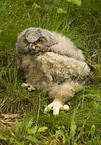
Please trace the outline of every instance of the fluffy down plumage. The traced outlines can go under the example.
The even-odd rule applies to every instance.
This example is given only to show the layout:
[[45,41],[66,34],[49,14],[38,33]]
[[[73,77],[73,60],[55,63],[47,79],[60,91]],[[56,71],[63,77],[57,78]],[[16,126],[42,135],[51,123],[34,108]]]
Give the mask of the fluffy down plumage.
[[[51,32],[47,30],[39,28],[31,28],[24,30],[18,37],[16,45],[17,58],[17,62],[18,66],[21,70],[23,72],[23,76],[25,77],[27,84],[22,84],[22,88],[23,87],[30,85],[30,90],[32,89],[36,89],[41,90],[45,92],[48,91],[50,97],[53,98],[53,102],[47,106],[51,109],[53,106],[53,113],[54,115],[59,114],[59,110],[61,109],[68,110],[70,106],[66,105],[63,105],[66,101],[72,98],[75,94],[77,92],[82,89],[83,85],[84,85],[85,81],[90,82],[94,79],[93,78],[91,74],[90,66],[93,70],[93,66],[89,64],[89,65],[85,62],[84,55],[83,57],[82,51],[75,47],[71,40],[62,35],[55,32]],[[45,111],[46,112],[48,111],[46,106]]]

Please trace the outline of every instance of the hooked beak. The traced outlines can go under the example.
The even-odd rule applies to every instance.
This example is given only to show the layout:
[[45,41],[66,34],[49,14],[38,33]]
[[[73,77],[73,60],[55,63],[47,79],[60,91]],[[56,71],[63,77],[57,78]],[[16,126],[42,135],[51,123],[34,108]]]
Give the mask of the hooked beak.
[[35,50],[35,46],[33,46],[33,43],[30,43],[28,49],[31,53],[32,50]]

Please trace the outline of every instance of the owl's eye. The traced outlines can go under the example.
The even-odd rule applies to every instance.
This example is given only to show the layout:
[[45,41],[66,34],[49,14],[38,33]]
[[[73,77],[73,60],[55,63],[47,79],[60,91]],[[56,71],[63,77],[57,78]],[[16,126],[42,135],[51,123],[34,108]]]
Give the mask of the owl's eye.
[[43,41],[40,39],[39,39],[35,42],[40,43]]
[[28,43],[28,40],[26,39],[23,40],[25,41],[23,42]]

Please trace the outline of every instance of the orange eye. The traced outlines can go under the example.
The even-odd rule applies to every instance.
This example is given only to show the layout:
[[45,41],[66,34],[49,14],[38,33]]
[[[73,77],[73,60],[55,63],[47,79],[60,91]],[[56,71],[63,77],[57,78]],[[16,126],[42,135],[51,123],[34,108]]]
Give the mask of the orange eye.
[[37,39],[37,43],[41,43],[43,41],[39,39],[38,41]]
[[24,42],[27,43],[29,42],[25,39]]

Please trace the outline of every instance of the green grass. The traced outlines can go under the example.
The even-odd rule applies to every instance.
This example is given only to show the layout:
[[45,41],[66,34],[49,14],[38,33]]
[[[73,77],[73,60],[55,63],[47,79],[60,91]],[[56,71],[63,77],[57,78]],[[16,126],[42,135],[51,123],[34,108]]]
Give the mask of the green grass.
[[[100,46],[101,36],[101,0],[82,0],[82,4],[80,7],[74,4],[66,2],[68,0],[49,0],[51,1],[43,0],[36,1],[30,0],[14,0],[1,0],[0,3],[1,24],[0,27],[0,70],[1,70],[0,77],[0,110],[1,114],[19,114],[19,118],[10,120],[14,123],[10,124],[8,119],[7,122],[2,122],[3,119],[0,115],[0,141],[1,145],[11,144],[18,145],[33,145],[38,144],[57,145],[61,144],[68,145],[76,144],[81,145],[85,144],[90,145],[101,145],[101,62],[101,50]],[[70,110],[67,112],[61,111],[59,116],[53,116],[52,112],[45,114],[43,112],[45,105],[49,104],[53,100],[49,99],[48,93],[39,92],[39,91],[30,92],[22,87],[21,89],[20,83],[22,83],[19,70],[17,70],[16,61],[15,44],[16,46],[17,37],[20,32],[29,27],[38,27],[45,28],[51,31],[56,31],[70,38],[78,48],[82,49],[85,56],[86,60],[96,66],[98,70],[94,75],[95,81],[94,85],[86,86],[78,93],[75,96],[70,102]],[[59,8],[61,8],[68,13],[58,13]]]

